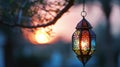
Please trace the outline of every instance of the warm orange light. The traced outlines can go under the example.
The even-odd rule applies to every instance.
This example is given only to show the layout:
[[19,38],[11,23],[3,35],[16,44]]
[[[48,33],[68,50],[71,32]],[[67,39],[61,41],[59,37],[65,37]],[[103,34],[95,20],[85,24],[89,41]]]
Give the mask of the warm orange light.
[[89,49],[89,43],[87,41],[86,39],[86,41],[82,41],[81,44],[82,50],[87,50],[88,47]]
[[35,39],[38,43],[43,44],[45,44],[49,42],[50,40],[50,35],[46,32],[44,31],[46,30],[40,29],[42,30],[37,30],[35,33]]
[[23,34],[27,40],[29,40],[32,44],[36,45],[45,44],[49,44],[55,42],[55,37],[53,37],[53,33],[50,27],[45,27],[47,28],[43,28],[31,29],[33,30],[29,29],[22,29],[23,33]]

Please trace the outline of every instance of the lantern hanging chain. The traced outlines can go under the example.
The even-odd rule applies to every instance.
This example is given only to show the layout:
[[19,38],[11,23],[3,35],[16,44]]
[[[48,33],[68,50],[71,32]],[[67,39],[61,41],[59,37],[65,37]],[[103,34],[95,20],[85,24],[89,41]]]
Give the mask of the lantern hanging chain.
[[83,0],[83,11],[85,11],[85,0]]
[[86,17],[87,13],[85,10],[85,0],[83,0],[83,3],[81,15],[82,17]]

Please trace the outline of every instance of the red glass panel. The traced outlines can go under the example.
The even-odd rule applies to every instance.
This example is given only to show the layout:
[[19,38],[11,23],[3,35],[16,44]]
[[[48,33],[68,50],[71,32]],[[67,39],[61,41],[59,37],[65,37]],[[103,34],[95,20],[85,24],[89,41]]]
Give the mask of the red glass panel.
[[83,30],[82,33],[80,41],[80,47],[84,56],[86,54],[89,52],[90,46],[90,40],[89,31],[87,30]]

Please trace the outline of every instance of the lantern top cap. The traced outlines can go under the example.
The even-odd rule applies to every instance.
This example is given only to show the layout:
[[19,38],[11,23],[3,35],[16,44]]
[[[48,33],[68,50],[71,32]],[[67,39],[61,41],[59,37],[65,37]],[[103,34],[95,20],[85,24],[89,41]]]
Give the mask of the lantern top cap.
[[90,23],[83,17],[83,19],[77,24],[76,29],[91,29],[92,27]]

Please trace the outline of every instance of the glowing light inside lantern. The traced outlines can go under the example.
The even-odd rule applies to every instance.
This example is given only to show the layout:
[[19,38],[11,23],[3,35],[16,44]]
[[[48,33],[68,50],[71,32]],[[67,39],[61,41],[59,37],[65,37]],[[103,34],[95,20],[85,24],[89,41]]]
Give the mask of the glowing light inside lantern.
[[89,49],[89,40],[90,40],[89,36],[89,32],[87,30],[83,30],[85,31],[82,31],[82,35],[81,42],[81,49],[85,51]]
[[43,30],[37,30],[35,36],[36,41],[41,44],[45,44],[49,42],[50,40],[50,35],[46,32]]
[[82,41],[81,44],[83,50],[86,50],[87,45],[88,46],[86,41]]

